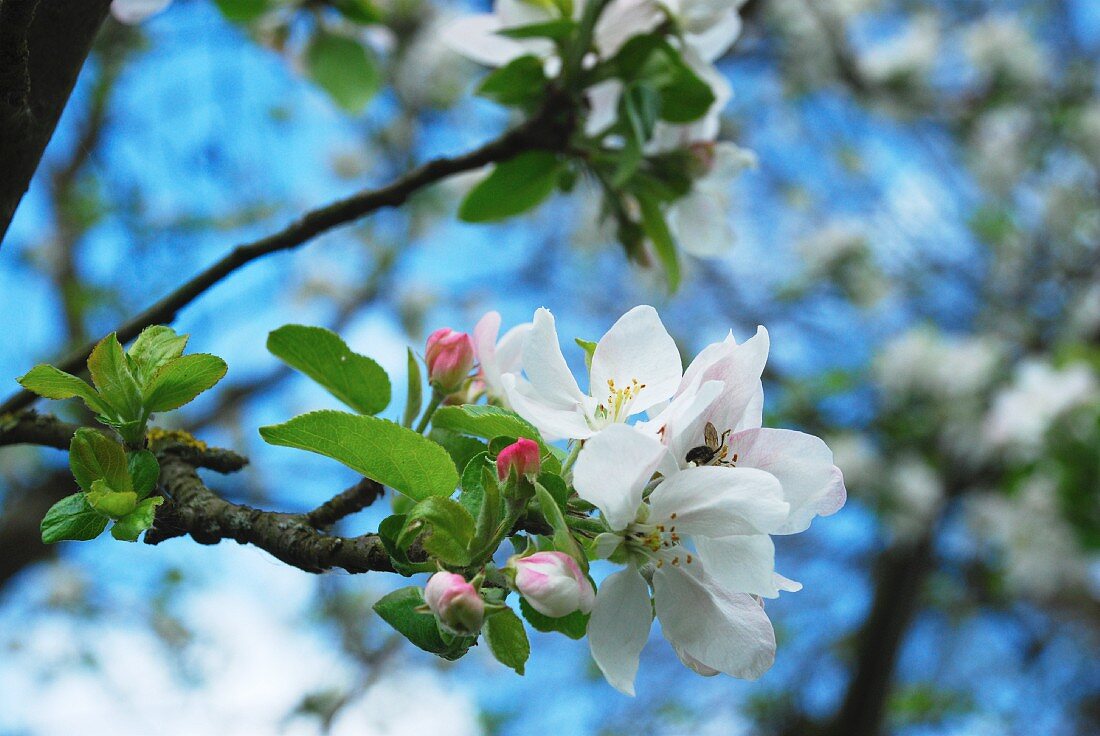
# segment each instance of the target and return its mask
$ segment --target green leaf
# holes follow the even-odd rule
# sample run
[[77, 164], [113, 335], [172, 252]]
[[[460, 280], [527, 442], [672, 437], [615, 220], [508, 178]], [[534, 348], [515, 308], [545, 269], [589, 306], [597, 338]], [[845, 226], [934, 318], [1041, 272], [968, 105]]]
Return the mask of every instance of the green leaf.
[[110, 414], [110, 409], [91, 385], [78, 377], [62, 371], [52, 366], [43, 364], [36, 366], [17, 380], [25, 389], [45, 398], [59, 400], [77, 397], [82, 399], [89, 409], [98, 414]]
[[42, 543], [51, 544], [64, 540], [85, 541], [96, 538], [106, 527], [108, 519], [90, 507], [83, 493], [75, 493], [58, 501], [47, 512], [41, 522], [40, 527]]
[[560, 164], [555, 154], [545, 151], [529, 151], [496, 165], [491, 173], [469, 192], [460, 206], [458, 214], [461, 220], [475, 223], [500, 221], [534, 208], [549, 196], [556, 184], [560, 170]]
[[631, 132], [636, 141], [641, 144], [649, 140], [652, 136], [661, 111], [662, 99], [659, 91], [649, 84], [643, 82], [630, 85], [625, 90], [620, 102], [621, 113], [625, 118]]
[[93, 382], [102, 398], [114, 411], [120, 419], [127, 420], [137, 419], [141, 415], [142, 405], [141, 391], [130, 368], [130, 363], [119, 342], [115, 333], [111, 333], [98, 343], [88, 358], [87, 364]]
[[146, 498], [154, 489], [159, 476], [159, 465], [154, 454], [146, 450], [129, 453], [127, 457], [128, 472], [132, 482], [132, 488], [139, 498]]
[[623, 45], [612, 62], [624, 82], [644, 81], [660, 93], [660, 118], [673, 123], [686, 123], [694, 121], [705, 115], [716, 98], [710, 86], [700, 78], [683, 59], [679, 52], [657, 33], [635, 37]]
[[569, 492], [567, 485], [560, 475], [550, 472], [545, 472], [540, 473], [537, 480], [549, 493], [560, 509], [564, 512], [567, 507]]
[[470, 459], [465, 465], [461, 478], [461, 492], [459, 501], [475, 519], [479, 517], [481, 511], [485, 493], [484, 485], [482, 479], [482, 470], [489, 466], [487, 453], [483, 452]]
[[363, 475], [391, 487], [417, 501], [433, 496], [450, 496], [458, 484], [458, 473], [450, 457], [442, 447], [416, 432], [384, 419], [335, 411], [318, 411], [296, 417], [285, 423], [260, 428], [260, 435], [270, 444], [297, 448], [313, 452], [335, 459]]
[[374, 604], [373, 609], [381, 618], [419, 648], [452, 661], [460, 658], [476, 642], [476, 638], [453, 636], [441, 632], [433, 615], [418, 612], [424, 605], [422, 591], [417, 586], [409, 586], [392, 592], [383, 597]]
[[237, 23], [246, 23], [256, 19], [265, 13], [269, 4], [268, 0], [215, 0], [216, 5], [227, 20]]
[[325, 328], [296, 325], [286, 325], [270, 333], [267, 342], [268, 350], [284, 362], [317, 382], [343, 403], [363, 414], [376, 414], [388, 406], [391, 396], [390, 380], [383, 368], [370, 358], [353, 352], [339, 336]]
[[593, 341], [584, 340], [580, 338], [575, 338], [575, 343], [584, 350], [586, 369], [590, 371], [592, 358], [594, 354], [597, 343]]
[[82, 427], [75, 432], [70, 443], [69, 460], [70, 468], [79, 486], [87, 492], [92, 491], [94, 483], [101, 480], [116, 491], [132, 491], [133, 487], [124, 448], [114, 440], [95, 430]]
[[173, 329], [167, 326], [157, 325], [145, 328], [136, 339], [127, 352], [130, 360], [134, 376], [140, 386], [144, 387], [152, 378], [157, 370], [172, 360], [182, 355], [188, 340], [189, 335], [177, 335]]
[[326, 91], [336, 104], [348, 112], [355, 113], [361, 111], [381, 86], [381, 75], [375, 60], [365, 47], [355, 40], [346, 36], [319, 30], [312, 39], [306, 52], [306, 68], [311, 79], [319, 86]]
[[356, 23], [367, 25], [378, 23], [382, 20], [381, 16], [377, 9], [367, 0], [334, 0], [332, 4], [345, 18]]
[[411, 348], [407, 348], [407, 392], [406, 403], [402, 423], [406, 427], [411, 427], [421, 411], [423, 398], [423, 381], [420, 369], [420, 364]]
[[659, 205], [656, 201], [644, 196], [637, 197], [642, 217], [643, 227], [665, 269], [670, 293], [675, 293], [678, 289], [681, 282], [681, 272], [675, 243], [674, 239]]
[[542, 60], [532, 55], [526, 55], [515, 59], [490, 74], [482, 81], [476, 93], [505, 106], [514, 106], [529, 109], [541, 101], [547, 80], [545, 74]]
[[453, 499], [435, 496], [421, 501], [409, 512], [403, 529], [397, 540], [397, 547], [406, 551], [412, 543], [419, 540], [422, 547], [432, 556], [447, 565], [464, 566], [470, 563], [469, 547], [474, 534], [475, 522], [469, 512]]
[[497, 30], [496, 34], [505, 37], [519, 40], [526, 39], [544, 38], [556, 41], [563, 41], [573, 32], [577, 25], [575, 21], [568, 19], [559, 19], [549, 21], [513, 27]]
[[472, 458], [485, 451], [487, 445], [480, 440], [449, 430], [434, 426], [427, 436], [444, 448], [452, 458], [456, 468], [465, 468]]
[[213, 355], [198, 353], [179, 357], [162, 366], [155, 374], [145, 389], [144, 404], [147, 412], [159, 412], [172, 410], [185, 405], [220, 381], [227, 371], [227, 364], [220, 358]]
[[548, 490], [541, 483], [535, 482], [536, 497], [541, 513], [554, 530], [553, 541], [556, 549], [573, 557], [584, 570], [588, 571], [588, 563], [587, 558], [579, 548], [567, 524], [561, 509]]
[[128, 514], [117, 520], [111, 529], [111, 534], [116, 540], [133, 542], [137, 540], [141, 533], [152, 527], [155, 519], [155, 509], [166, 500], [160, 496], [154, 496], [143, 500], [137, 504], [136, 508]]
[[466, 404], [457, 406], [444, 406], [437, 409], [432, 420], [434, 427], [450, 430], [468, 435], [489, 439], [500, 436], [530, 438], [543, 445], [541, 436], [536, 428], [517, 414], [509, 410], [489, 405]]
[[523, 675], [525, 665], [530, 653], [530, 645], [521, 619], [510, 609], [505, 609], [490, 616], [486, 620], [483, 632], [491, 652], [498, 661], [516, 671], [518, 675]]
[[105, 480], [99, 479], [92, 484], [92, 489], [86, 493], [87, 502], [94, 509], [100, 513], [116, 519], [122, 518], [134, 511], [138, 503], [137, 494], [132, 491], [119, 491], [111, 488]]
[[540, 632], [558, 632], [577, 640], [582, 639], [587, 634], [587, 626], [590, 616], [579, 611], [575, 611], [567, 616], [556, 618], [549, 617], [535, 610], [525, 599], [520, 597], [520, 608], [524, 617], [531, 626]]

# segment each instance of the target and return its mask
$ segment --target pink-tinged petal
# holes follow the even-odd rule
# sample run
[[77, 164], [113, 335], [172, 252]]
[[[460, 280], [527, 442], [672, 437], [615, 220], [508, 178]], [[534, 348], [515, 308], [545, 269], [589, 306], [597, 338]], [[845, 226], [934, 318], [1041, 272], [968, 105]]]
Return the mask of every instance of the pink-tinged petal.
[[739, 678], [753, 680], [765, 673], [774, 663], [776, 644], [772, 626], [757, 600], [746, 594], [728, 592], [715, 583], [696, 565], [664, 566], [654, 572], [654, 597], [657, 615], [665, 636], [676, 649], [683, 652], [699, 665]]
[[742, 534], [768, 534], [788, 519], [789, 506], [783, 499], [779, 481], [769, 473], [754, 469], [713, 466], [690, 467], [663, 481], [649, 496], [650, 512], [649, 522], [675, 526], [677, 533], [701, 537], [723, 537]]
[[553, 315], [546, 308], [539, 308], [535, 313], [532, 326], [523, 344], [523, 367], [532, 388], [542, 402], [558, 409], [571, 409], [579, 404], [584, 397], [562, 354]]
[[611, 685], [624, 694], [634, 696], [634, 683], [639, 663], [640, 654], [647, 641], [652, 622], [652, 608], [647, 584], [635, 567], [630, 567], [608, 577], [599, 588], [587, 633], [593, 659]]
[[640, 413], [654, 405], [673, 396], [681, 380], [682, 364], [679, 351], [653, 306], [643, 305], [632, 309], [622, 316], [599, 341], [592, 356], [590, 394], [600, 400], [609, 393], [608, 381], [613, 381], [617, 389], [625, 389], [635, 380], [644, 385], [634, 398], [630, 406], [630, 414]]
[[724, 384], [720, 381], [707, 381], [695, 391], [691, 391], [678, 394], [664, 411], [654, 419], [637, 426], [657, 434], [669, 448], [669, 456], [665, 462], [671, 462], [671, 466], [662, 465], [662, 473], [667, 477], [686, 465], [686, 454], [693, 448], [704, 444], [704, 426], [710, 406], [721, 397], [724, 391]]
[[687, 370], [680, 392], [691, 390], [691, 386], [707, 380], [719, 380], [725, 384], [725, 391], [711, 406], [704, 419], [713, 422], [719, 432], [745, 424], [746, 417], [752, 417], [762, 405], [762, 386], [760, 378], [766, 363], [769, 347], [769, 337], [766, 329], [761, 326], [754, 337], [739, 345], [730, 339], [705, 349]]
[[775, 550], [771, 538], [766, 535], [742, 535], [719, 538], [696, 538], [696, 549], [708, 574], [724, 588], [730, 591], [772, 598], [777, 597], [780, 589], [774, 571]]
[[517, 378], [514, 374], [503, 374], [502, 381], [508, 402], [514, 411], [535, 426], [549, 442], [561, 439], [586, 439], [593, 434], [579, 402], [572, 408], [560, 408], [544, 403], [530, 384]]
[[784, 499], [791, 505], [789, 519], [771, 533], [784, 534], [798, 533], [807, 529], [815, 516], [827, 516], [839, 510], [846, 500], [846, 492], [841, 471], [834, 466], [832, 453], [824, 442], [815, 436], [791, 430], [773, 429], [752, 429], [733, 435], [730, 439], [730, 452], [738, 455], [737, 467], [760, 469], [774, 475], [782, 486]]
[[574, 486], [581, 498], [597, 506], [611, 529], [621, 530], [634, 520], [642, 500], [643, 490], [666, 452], [665, 447], [653, 436], [627, 425], [613, 424], [588, 439], [580, 452], [573, 471]]

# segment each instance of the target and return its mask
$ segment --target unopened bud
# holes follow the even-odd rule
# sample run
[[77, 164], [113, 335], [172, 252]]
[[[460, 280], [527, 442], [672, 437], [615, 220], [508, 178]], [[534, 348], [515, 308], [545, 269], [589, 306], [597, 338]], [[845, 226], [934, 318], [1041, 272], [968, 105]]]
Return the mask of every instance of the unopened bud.
[[562, 617], [579, 610], [585, 613], [591, 613], [595, 599], [595, 591], [575, 560], [567, 554], [555, 551], [537, 552], [526, 557], [512, 559], [508, 566], [514, 570], [514, 584], [516, 589], [536, 611], [550, 617]]
[[470, 337], [465, 333], [457, 332], [447, 328], [441, 328], [431, 334], [427, 340], [425, 356], [430, 383], [444, 393], [450, 393], [459, 389], [473, 367], [474, 361], [474, 349]]
[[481, 628], [485, 614], [485, 605], [477, 590], [460, 575], [442, 571], [432, 575], [426, 586], [424, 594], [425, 602], [430, 610], [434, 613], [441, 626], [451, 632], [460, 635], [476, 635]]
[[513, 472], [520, 476], [535, 477], [539, 472], [541, 463], [540, 456], [540, 448], [536, 442], [527, 438], [520, 438], [515, 442], [502, 449], [497, 456], [497, 466], [498, 476], [501, 481], [507, 480]]

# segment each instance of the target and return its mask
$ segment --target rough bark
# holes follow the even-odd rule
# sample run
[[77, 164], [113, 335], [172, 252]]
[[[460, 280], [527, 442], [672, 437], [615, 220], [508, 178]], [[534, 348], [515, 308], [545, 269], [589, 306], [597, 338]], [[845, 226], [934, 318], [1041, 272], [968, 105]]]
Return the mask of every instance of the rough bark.
[[5, 236], [15, 211], [28, 187], [65, 106], [99, 29], [107, 16], [110, 0], [0, 0], [0, 173], [0, 244]]

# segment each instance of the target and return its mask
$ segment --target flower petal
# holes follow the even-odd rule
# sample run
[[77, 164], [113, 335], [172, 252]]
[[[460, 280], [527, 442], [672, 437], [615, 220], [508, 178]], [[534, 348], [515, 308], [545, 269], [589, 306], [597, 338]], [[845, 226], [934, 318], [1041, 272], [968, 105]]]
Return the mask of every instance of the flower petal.
[[621, 530], [634, 520], [642, 500], [643, 490], [666, 452], [665, 447], [653, 436], [627, 425], [612, 424], [587, 440], [578, 457], [573, 472], [574, 486], [581, 498], [596, 505], [612, 530]]
[[657, 614], [665, 636], [675, 648], [683, 652], [700, 665], [739, 678], [756, 679], [769, 669], [774, 661], [776, 644], [772, 626], [757, 600], [746, 594], [728, 592], [720, 587], [696, 565], [678, 566], [666, 565], [654, 572], [654, 596]]
[[761, 469], [775, 476], [782, 487], [783, 497], [790, 505], [789, 519], [771, 533], [788, 534], [804, 531], [816, 515], [827, 516], [841, 508], [846, 500], [846, 492], [841, 471], [834, 466], [832, 453], [822, 440], [814, 436], [796, 431], [776, 429], [750, 429], [730, 437], [730, 452], [738, 454], [738, 467]]
[[454, 51], [474, 61], [489, 66], [502, 66], [529, 52], [523, 44], [496, 33], [503, 27], [501, 20], [493, 14], [476, 14], [459, 18], [445, 26], [441, 33], [441, 41]]
[[542, 402], [560, 409], [570, 409], [579, 404], [584, 397], [562, 354], [553, 315], [546, 308], [539, 308], [535, 313], [532, 325], [523, 344], [523, 367], [532, 388]]
[[769, 473], [750, 468], [711, 466], [687, 468], [661, 483], [650, 495], [650, 522], [675, 526], [681, 534], [719, 538], [739, 534], [766, 534], [786, 522], [790, 507], [782, 498], [782, 490], [779, 481]]
[[614, 380], [616, 387], [625, 388], [635, 379], [646, 386], [639, 391], [631, 405], [630, 414], [640, 413], [657, 403], [671, 398], [680, 383], [682, 372], [681, 357], [673, 339], [668, 333], [654, 308], [647, 305], [641, 305], [630, 310], [619, 319], [599, 341], [592, 356], [590, 394], [600, 398], [608, 392], [608, 381]]
[[648, 638], [653, 619], [648, 586], [636, 568], [629, 567], [606, 578], [599, 588], [587, 631], [592, 657], [609, 683], [623, 694], [634, 695], [634, 681], [638, 668], [640, 654]]
[[777, 597], [779, 590], [777, 577], [774, 572], [775, 545], [767, 534], [731, 536], [718, 539], [700, 537], [695, 539], [697, 551], [708, 574], [727, 590], [772, 598]]
[[686, 370], [679, 391], [683, 392], [707, 380], [719, 380], [725, 383], [725, 392], [712, 404], [704, 420], [713, 422], [718, 430], [733, 429], [751, 422], [762, 405], [762, 386], [760, 378], [769, 352], [769, 337], [766, 329], [761, 326], [753, 337], [739, 345], [729, 336], [723, 342], [714, 344], [704, 349]]
[[561, 408], [544, 403], [529, 383], [518, 378], [515, 374], [508, 373], [502, 375], [502, 381], [507, 399], [513, 410], [536, 427], [548, 441], [563, 439], [586, 439], [592, 435], [593, 431], [588, 424], [579, 402], [572, 408]]

